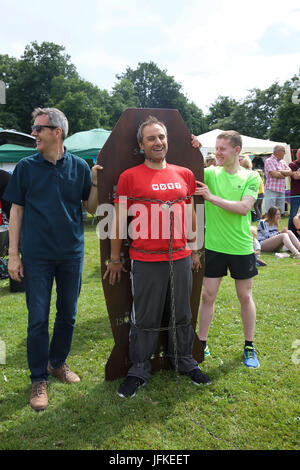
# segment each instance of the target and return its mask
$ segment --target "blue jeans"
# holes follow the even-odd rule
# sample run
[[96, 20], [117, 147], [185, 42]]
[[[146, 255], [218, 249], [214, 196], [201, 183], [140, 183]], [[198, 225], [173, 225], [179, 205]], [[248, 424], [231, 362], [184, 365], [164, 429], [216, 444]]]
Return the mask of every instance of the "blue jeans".
[[290, 198], [290, 212], [288, 224], [288, 229], [291, 230], [292, 230], [293, 222], [293, 218], [297, 215], [300, 204], [300, 194], [299, 196], [295, 196]]
[[270, 207], [273, 206], [280, 208], [281, 214], [282, 215], [284, 214], [285, 210], [285, 192], [277, 192], [267, 189], [265, 191], [264, 197], [264, 201], [265, 213], [267, 213]]
[[[83, 257], [59, 261], [34, 259], [29, 257], [23, 257], [24, 280], [28, 313], [27, 348], [28, 365], [31, 373], [30, 377], [32, 382], [48, 380], [48, 372], [47, 367], [48, 361], [54, 369], [64, 364], [70, 351], [77, 310], [77, 301], [80, 293], [83, 264]], [[51, 343], [49, 349], [49, 314], [52, 289], [54, 278], [56, 282], [57, 301], [56, 306], [57, 310]]]

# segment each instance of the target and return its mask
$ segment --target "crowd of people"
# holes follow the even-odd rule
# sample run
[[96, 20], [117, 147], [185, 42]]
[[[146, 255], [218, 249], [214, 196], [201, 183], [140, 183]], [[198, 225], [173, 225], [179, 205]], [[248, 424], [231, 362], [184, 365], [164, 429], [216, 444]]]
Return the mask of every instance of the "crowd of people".
[[[242, 141], [240, 134], [234, 131], [224, 131], [217, 137], [215, 158], [207, 159], [203, 182], [196, 181], [191, 170], [167, 163], [168, 133], [165, 124], [150, 116], [137, 128], [137, 140], [145, 159], [143, 163], [122, 173], [118, 182], [115, 202], [115, 226], [120, 229], [125, 222], [134, 200], [142, 201], [147, 209], [151, 203], [176, 201], [182, 209], [191, 204], [190, 231], [176, 230], [183, 222], [174, 219], [172, 236], [174, 243], [172, 254], [175, 318], [175, 337], [170, 333], [168, 354], [171, 363], [182, 374], [188, 376], [195, 385], [209, 384], [211, 380], [201, 369], [192, 355], [194, 336], [191, 320], [190, 298], [192, 286], [192, 270], [199, 271], [200, 263], [193, 196], [202, 196], [205, 201], [205, 268], [199, 318], [199, 338], [203, 345], [205, 356], [210, 355], [207, 339], [215, 308], [215, 303], [222, 280], [229, 270], [234, 281], [244, 332], [244, 366], [256, 369], [260, 364], [253, 344], [256, 319], [256, 309], [252, 294], [253, 277], [258, 274], [257, 267], [264, 265], [259, 252], [277, 250], [282, 243], [299, 259], [299, 235], [300, 221], [297, 204], [293, 203], [293, 218], [294, 234], [291, 229], [278, 231], [282, 205], [281, 197], [284, 179], [288, 175], [295, 181], [294, 190], [298, 191], [299, 183], [300, 151], [297, 152], [297, 169], [287, 168], [283, 161], [283, 149], [274, 149], [274, 154], [266, 162], [266, 186], [280, 206], [269, 205], [266, 218], [259, 221], [258, 230], [251, 233], [251, 210], [260, 195], [264, 193], [261, 175], [247, 167], [251, 161], [241, 157]], [[11, 205], [9, 227], [9, 259], [8, 268], [11, 278], [19, 282], [24, 279], [28, 313], [27, 356], [32, 386], [30, 405], [35, 411], [44, 410], [48, 405], [47, 386], [49, 374], [67, 384], [80, 382], [79, 376], [68, 367], [66, 362], [71, 346], [82, 279], [84, 237], [82, 206], [90, 213], [95, 213], [97, 205], [97, 186], [102, 168], [96, 164], [91, 169], [83, 159], [69, 153], [63, 143], [69, 131], [67, 118], [60, 110], [53, 108], [36, 108], [33, 113], [32, 135], [36, 138], [37, 153], [19, 161], [1, 197]], [[151, 375], [150, 359], [155, 350], [164, 306], [170, 300], [169, 242], [164, 236], [163, 227], [159, 226], [158, 237], [147, 236], [134, 238], [129, 251], [131, 262], [131, 279], [133, 300], [129, 341], [130, 367], [127, 376], [118, 389], [121, 398], [134, 397], [139, 388], [146, 385]], [[117, 237], [120, 230], [116, 230], [117, 236], [111, 239], [111, 251], [103, 281], [113, 285], [121, 280], [124, 269], [121, 253], [122, 239]], [[50, 347], [48, 324], [52, 287], [56, 280], [57, 310]], [[192, 134], [190, 146], [201, 149], [201, 142]], [[134, 221], [140, 215], [137, 211], [133, 216]], [[276, 179], [276, 192], [271, 179]], [[147, 211], [152, 227], [151, 212]]]
[[[282, 145], [276, 145], [273, 150], [273, 155], [265, 160], [264, 168], [264, 172], [259, 168], [254, 168], [251, 158], [247, 155], [239, 155], [239, 165], [250, 171], [256, 171], [260, 177], [260, 184], [257, 198], [252, 208], [252, 221], [258, 222], [258, 226], [251, 226], [251, 232], [253, 236], [253, 245], [257, 258], [257, 266], [266, 266], [266, 263], [260, 259], [261, 252], [276, 252], [282, 249], [291, 252], [295, 259], [300, 259], [299, 253], [300, 227], [300, 213], [298, 213], [300, 205], [300, 149], [297, 150], [295, 160], [287, 164], [284, 159], [285, 149]], [[279, 229], [281, 217], [285, 215], [286, 193], [286, 178], [290, 176], [290, 192], [289, 197], [290, 207], [288, 224], [288, 228]], [[209, 154], [205, 160], [205, 166], [206, 168], [212, 165], [217, 166], [218, 164], [215, 154]]]

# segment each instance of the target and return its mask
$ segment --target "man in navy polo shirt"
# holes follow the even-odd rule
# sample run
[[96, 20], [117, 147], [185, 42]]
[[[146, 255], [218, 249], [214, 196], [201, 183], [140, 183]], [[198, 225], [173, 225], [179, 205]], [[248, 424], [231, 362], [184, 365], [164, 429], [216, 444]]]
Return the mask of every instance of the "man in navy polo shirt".
[[[31, 373], [32, 389], [30, 401], [32, 408], [38, 411], [48, 407], [47, 386], [49, 372], [63, 382], [67, 383], [80, 382], [79, 377], [69, 369], [65, 362], [70, 350], [81, 284], [84, 248], [84, 233], [82, 215], [82, 203], [88, 212], [95, 213], [97, 205], [97, 171], [102, 168], [96, 164], [91, 171], [87, 163], [82, 159], [69, 153], [63, 144], [68, 132], [68, 120], [60, 110], [53, 108], [36, 108], [33, 113], [34, 123], [31, 134], [36, 138], [37, 153], [20, 161], [17, 165], [5, 192], [5, 199], [12, 202], [10, 217], [9, 242], [9, 261], [8, 268], [11, 278], [20, 282], [24, 276], [28, 317], [27, 346], [28, 365]], [[56, 282], [57, 298], [57, 310], [52, 339], [49, 347], [48, 321], [52, 288], [54, 278]], [[19, 255], [20, 238], [22, 241], [21, 246], [22, 260]]]

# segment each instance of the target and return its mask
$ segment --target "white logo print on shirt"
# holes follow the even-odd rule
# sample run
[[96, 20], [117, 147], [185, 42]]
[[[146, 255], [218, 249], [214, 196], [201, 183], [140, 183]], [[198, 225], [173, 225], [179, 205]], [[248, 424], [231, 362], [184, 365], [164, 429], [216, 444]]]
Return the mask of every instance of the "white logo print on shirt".
[[152, 189], [155, 191], [162, 190], [162, 191], [170, 189], [181, 189], [181, 184], [179, 183], [169, 183], [165, 184], [152, 184]]

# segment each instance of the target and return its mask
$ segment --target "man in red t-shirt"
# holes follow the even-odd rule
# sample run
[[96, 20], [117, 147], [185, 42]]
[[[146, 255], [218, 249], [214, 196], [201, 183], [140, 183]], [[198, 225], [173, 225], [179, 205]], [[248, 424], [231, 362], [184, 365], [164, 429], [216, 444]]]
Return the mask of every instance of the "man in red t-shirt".
[[300, 147], [296, 154], [296, 160], [290, 163], [289, 166], [292, 171], [291, 177], [290, 204], [290, 213], [288, 225], [288, 229], [291, 230], [293, 229], [293, 219], [297, 214], [300, 204]]
[[[189, 208], [192, 215], [192, 229], [195, 233], [196, 217], [191, 198], [197, 188], [193, 173], [189, 169], [166, 163], [166, 156], [168, 149], [167, 131], [165, 125], [153, 117], [149, 117], [138, 129], [137, 138], [139, 145], [145, 156], [144, 164], [127, 170], [120, 175], [115, 202], [116, 216], [116, 234], [122, 233], [128, 215], [134, 217], [128, 230], [133, 241], [129, 252], [131, 260], [131, 277], [133, 301], [131, 319], [129, 354], [132, 365], [126, 378], [119, 388], [118, 393], [120, 397], [134, 397], [138, 388], [146, 385], [151, 373], [150, 358], [155, 351], [165, 304], [170, 301], [169, 256], [170, 233], [169, 210], [173, 221], [172, 225], [174, 288], [176, 323], [177, 366], [180, 373], [189, 375], [195, 385], [210, 383], [210, 379], [202, 372], [192, 354], [194, 332], [191, 322], [190, 298], [192, 285], [192, 269], [199, 269], [200, 263], [198, 254], [188, 247], [188, 229], [185, 216]], [[111, 256], [104, 278], [108, 277], [111, 285], [120, 280], [123, 267], [120, 257], [122, 241], [121, 234], [111, 240]], [[176, 362], [173, 340], [173, 331], [169, 329], [168, 355], [173, 366]]]

